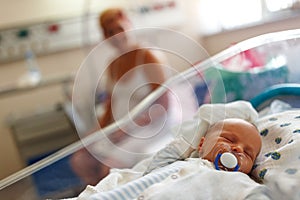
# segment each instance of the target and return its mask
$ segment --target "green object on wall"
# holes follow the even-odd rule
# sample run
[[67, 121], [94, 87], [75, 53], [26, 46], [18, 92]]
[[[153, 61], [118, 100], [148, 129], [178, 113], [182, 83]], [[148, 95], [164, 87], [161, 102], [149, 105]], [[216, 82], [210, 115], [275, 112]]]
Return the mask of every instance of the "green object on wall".
[[29, 30], [27, 29], [20, 29], [17, 33], [17, 37], [20, 38], [27, 38], [29, 35]]

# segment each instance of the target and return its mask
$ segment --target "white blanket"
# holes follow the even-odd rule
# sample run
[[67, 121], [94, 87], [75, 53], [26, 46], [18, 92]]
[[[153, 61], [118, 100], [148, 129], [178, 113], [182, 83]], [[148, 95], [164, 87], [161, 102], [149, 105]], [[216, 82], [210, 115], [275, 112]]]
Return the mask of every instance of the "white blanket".
[[[171, 165], [155, 171], [145, 176], [140, 176], [142, 174], [132, 169], [120, 170], [115, 170], [107, 177], [96, 186], [88, 186], [84, 192], [76, 199], [78, 200], [97, 199], [139, 199], [168, 200], [185, 199], [194, 200], [221, 199], [228, 199], [232, 200], [237, 199], [246, 199], [265, 200], [270, 199], [267, 188], [255, 182], [245, 174], [238, 172], [234, 172], [230, 173], [222, 171], [215, 170], [212, 164], [206, 160], [191, 158], [185, 161], [178, 161]], [[163, 177], [161, 181], [151, 184], [149, 180], [154, 180], [159, 177]], [[140, 184], [144, 188], [140, 189], [136, 184]]]

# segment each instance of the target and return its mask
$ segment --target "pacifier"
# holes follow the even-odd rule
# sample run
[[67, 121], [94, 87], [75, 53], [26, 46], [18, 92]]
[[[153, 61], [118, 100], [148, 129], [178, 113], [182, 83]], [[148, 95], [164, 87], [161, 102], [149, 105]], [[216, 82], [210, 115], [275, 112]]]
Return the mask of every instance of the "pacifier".
[[239, 167], [237, 158], [236, 157], [233, 153], [227, 152], [223, 153], [219, 153], [215, 159], [214, 164], [217, 170], [220, 170], [219, 163], [227, 169], [234, 171], [238, 171]]

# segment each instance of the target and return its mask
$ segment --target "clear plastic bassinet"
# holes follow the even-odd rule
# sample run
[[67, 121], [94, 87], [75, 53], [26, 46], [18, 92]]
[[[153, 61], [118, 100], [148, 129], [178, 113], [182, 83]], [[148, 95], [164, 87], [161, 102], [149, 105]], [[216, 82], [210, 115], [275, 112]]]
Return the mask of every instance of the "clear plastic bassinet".
[[[204, 103], [220, 103], [229, 102], [242, 99], [251, 101], [256, 108], [261, 109], [269, 103], [271, 99], [280, 98], [296, 107], [300, 106], [297, 95], [299, 95], [300, 71], [299, 60], [298, 55], [300, 51], [300, 30], [292, 30], [288, 31], [272, 33], [256, 37], [237, 44], [225, 50], [214, 56], [206, 58], [193, 59], [194, 65], [188, 69], [174, 76], [166, 81], [164, 85], [148, 96], [135, 107], [129, 114], [100, 131], [96, 131], [89, 135], [81, 138], [81, 140], [70, 145], [0, 181], [0, 199], [42, 199], [49, 198], [54, 199], [72, 197], [76, 196], [85, 188], [86, 184], [75, 173], [70, 165], [70, 158], [75, 153], [96, 143], [106, 138], [121, 127], [132, 131], [132, 119], [138, 118], [140, 114], [149, 109], [157, 99], [167, 92], [172, 94], [180, 107], [180, 111], [172, 114], [177, 115], [177, 121], [173, 124], [174, 126], [188, 119], [191, 119], [196, 111], [198, 106]], [[73, 117], [74, 122], [80, 123], [80, 109], [84, 109], [87, 107], [80, 107], [80, 102], [75, 102]], [[110, 147], [98, 145], [102, 152], [111, 151]], [[193, 91], [191, 93], [186, 94], [185, 90]], [[242, 70], [235, 67], [237, 66], [243, 66]], [[88, 94], [76, 93], [74, 95], [84, 95]], [[94, 110], [90, 106], [87, 110]], [[270, 93], [270, 87], [274, 89]], [[80, 127], [76, 127], [80, 133]], [[101, 95], [105, 95], [104, 91]]]

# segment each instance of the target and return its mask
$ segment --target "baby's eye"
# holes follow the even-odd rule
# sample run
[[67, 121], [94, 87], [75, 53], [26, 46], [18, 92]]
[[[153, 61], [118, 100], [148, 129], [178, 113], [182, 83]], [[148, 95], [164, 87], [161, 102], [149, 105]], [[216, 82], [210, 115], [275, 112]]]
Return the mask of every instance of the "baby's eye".
[[231, 143], [234, 141], [232, 139], [227, 137], [223, 137], [225, 140]]
[[250, 157], [252, 160], [253, 156], [252, 152], [246, 151], [245, 150], [246, 155]]

